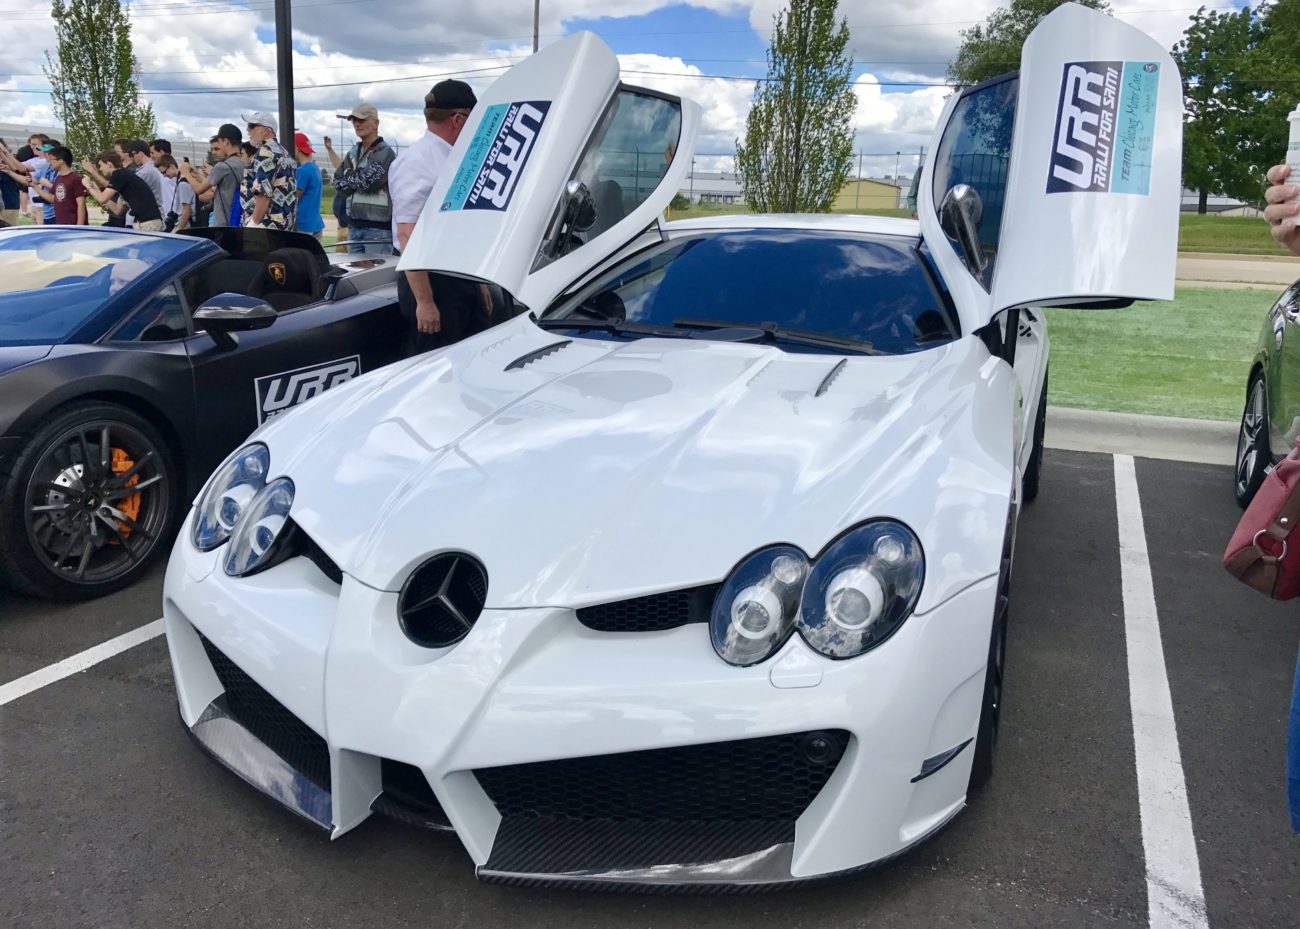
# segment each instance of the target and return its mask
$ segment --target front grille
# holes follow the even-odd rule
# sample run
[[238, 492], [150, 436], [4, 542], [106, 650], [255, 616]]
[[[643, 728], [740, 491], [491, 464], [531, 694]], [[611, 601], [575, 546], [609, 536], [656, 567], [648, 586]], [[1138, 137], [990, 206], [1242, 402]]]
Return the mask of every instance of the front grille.
[[398, 607], [400, 623], [405, 634], [417, 644], [427, 647], [447, 647], [463, 639], [481, 614], [487, 594], [487, 575], [481, 564], [471, 556], [461, 553], [444, 553], [430, 559], [415, 570], [405, 584], [399, 597]]
[[302, 722], [243, 671], [200, 632], [200, 640], [219, 680], [226, 693], [226, 709], [231, 717], [293, 768], [325, 791], [331, 790], [329, 754], [325, 740]]
[[479, 769], [474, 774], [503, 817], [557, 818], [579, 820], [682, 822], [723, 821], [748, 822], [794, 822], [825, 785], [841, 759], [850, 738], [845, 730], [825, 730], [762, 738]]
[[720, 584], [673, 591], [588, 607], [579, 608], [576, 612], [580, 623], [594, 630], [605, 632], [638, 632], [667, 630], [691, 623], [705, 623], [709, 620], [715, 598]]
[[375, 812], [395, 820], [422, 828], [438, 830], [447, 830], [451, 828], [449, 820], [421, 770], [413, 765], [388, 759], [381, 759], [382, 792], [372, 801], [371, 809]]

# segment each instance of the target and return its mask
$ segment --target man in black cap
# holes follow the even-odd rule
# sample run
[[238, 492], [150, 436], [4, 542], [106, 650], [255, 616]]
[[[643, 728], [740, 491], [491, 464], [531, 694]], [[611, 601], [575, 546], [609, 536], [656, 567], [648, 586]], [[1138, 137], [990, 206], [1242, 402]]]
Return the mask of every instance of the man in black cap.
[[[472, 89], [465, 82], [449, 79], [437, 83], [425, 97], [426, 135], [401, 152], [389, 170], [389, 191], [392, 203], [393, 236], [398, 248], [403, 250], [424, 208], [425, 203], [477, 101]], [[410, 354], [416, 354], [451, 344], [492, 325], [492, 301], [486, 287], [459, 279], [423, 271], [407, 271], [399, 279], [399, 303], [412, 328]]]

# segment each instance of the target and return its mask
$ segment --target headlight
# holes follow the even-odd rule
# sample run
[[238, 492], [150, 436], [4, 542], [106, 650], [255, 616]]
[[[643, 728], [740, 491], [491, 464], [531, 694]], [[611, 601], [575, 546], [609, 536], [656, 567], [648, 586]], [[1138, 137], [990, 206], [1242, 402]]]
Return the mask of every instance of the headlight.
[[209, 482], [198, 502], [192, 537], [193, 544], [201, 551], [211, 551], [227, 540], [254, 497], [264, 487], [269, 469], [269, 452], [265, 445], [254, 444], [241, 449], [222, 466]]
[[900, 627], [916, 605], [924, 575], [924, 557], [918, 540], [904, 524], [883, 520], [866, 524], [845, 534], [818, 557], [805, 585], [798, 620], [799, 631], [809, 646], [832, 659], [857, 656], [881, 643]]
[[225, 572], [232, 576], [246, 576], [271, 565], [277, 543], [282, 536], [294, 498], [294, 484], [287, 478], [278, 478], [260, 490], [250, 503], [232, 538], [225, 562]]
[[792, 546], [775, 546], [756, 553], [737, 566], [716, 597], [710, 623], [711, 640], [719, 656], [733, 665], [747, 666], [764, 660], [784, 643], [793, 628], [805, 580], [809, 572], [808, 559], [802, 551]]

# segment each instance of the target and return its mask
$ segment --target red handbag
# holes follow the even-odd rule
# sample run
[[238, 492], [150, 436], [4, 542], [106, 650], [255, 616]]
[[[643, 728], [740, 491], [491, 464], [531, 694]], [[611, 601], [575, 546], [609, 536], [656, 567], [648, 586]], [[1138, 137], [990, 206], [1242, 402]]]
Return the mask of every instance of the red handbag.
[[1300, 596], [1300, 536], [1293, 547], [1288, 542], [1300, 518], [1300, 438], [1296, 448], [1268, 474], [1238, 524], [1224, 553], [1224, 566], [1234, 577], [1277, 600], [1288, 600]]

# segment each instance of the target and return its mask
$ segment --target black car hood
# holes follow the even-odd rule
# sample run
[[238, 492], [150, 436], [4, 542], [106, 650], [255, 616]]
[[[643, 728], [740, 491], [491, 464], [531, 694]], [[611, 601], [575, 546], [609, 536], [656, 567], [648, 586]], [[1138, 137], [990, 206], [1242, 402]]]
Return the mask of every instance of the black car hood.
[[0, 346], [0, 375], [19, 367], [43, 359], [52, 351], [52, 345], [46, 344], [44, 345], [18, 346]]

